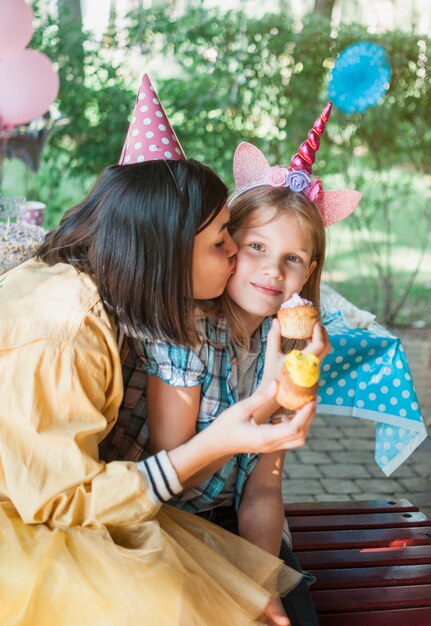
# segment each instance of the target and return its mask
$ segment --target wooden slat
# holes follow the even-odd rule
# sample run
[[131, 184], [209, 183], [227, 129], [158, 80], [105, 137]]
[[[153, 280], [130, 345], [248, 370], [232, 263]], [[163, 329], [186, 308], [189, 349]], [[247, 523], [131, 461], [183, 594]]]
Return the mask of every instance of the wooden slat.
[[400, 499], [398, 500], [373, 500], [351, 501], [310, 502], [288, 503], [284, 504], [285, 513], [287, 517], [307, 515], [338, 514], [376, 513], [380, 511], [384, 512], [395, 511], [419, 511], [418, 507], [406, 499]]
[[415, 585], [431, 585], [431, 564], [424, 565], [402, 565], [386, 567], [350, 568], [340, 569], [308, 570], [318, 579], [312, 586], [313, 591], [324, 589], [356, 589], [370, 587], [381, 587]]
[[294, 531], [344, 529], [379, 528], [395, 528], [412, 526], [419, 527], [431, 526], [431, 521], [423, 512], [396, 512], [386, 513], [381, 512], [375, 513], [324, 515], [296, 516], [288, 518], [290, 530]]
[[411, 545], [431, 545], [431, 529], [417, 527], [392, 529], [348, 530], [332, 531], [318, 531], [292, 532], [293, 546], [295, 552], [299, 551], [314, 550], [325, 550], [330, 549], [386, 547], [395, 546], [399, 547]]
[[292, 532], [294, 550], [302, 567], [312, 573], [317, 579], [311, 590], [321, 626], [431, 626], [431, 520], [408, 500], [381, 500], [356, 502], [304, 503], [286, 505], [285, 510]]
[[403, 609], [387, 611], [363, 612], [357, 612], [338, 614], [333, 613], [324, 615], [319, 615], [319, 622], [320, 626], [430, 626], [431, 622], [431, 608], [426, 607], [411, 609]]
[[326, 569], [362, 567], [374, 565], [387, 566], [401, 564], [410, 564], [414, 565], [431, 563], [431, 545], [419, 545], [421, 546], [393, 547], [365, 548], [338, 550], [324, 550], [301, 552], [294, 551], [303, 569]]
[[[401, 608], [419, 608], [424, 607], [431, 608], [431, 585], [414, 585], [416, 586], [394, 587], [381, 587], [373, 589], [354, 589], [339, 591], [340, 590], [320, 591], [312, 592], [314, 603], [318, 614], [329, 613], [342, 613], [351, 612], [366, 607], [368, 611], [375, 610], [391, 610]], [[411, 622], [405, 622], [406, 626], [417, 626]], [[368, 624], [374, 623], [368, 620]], [[349, 624], [346, 620], [346, 625]]]

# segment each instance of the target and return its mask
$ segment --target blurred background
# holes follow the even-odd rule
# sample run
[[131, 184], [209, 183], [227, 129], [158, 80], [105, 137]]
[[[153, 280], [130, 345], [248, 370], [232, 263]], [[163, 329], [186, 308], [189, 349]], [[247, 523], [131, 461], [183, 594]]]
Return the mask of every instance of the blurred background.
[[375, 42], [385, 49], [393, 72], [389, 89], [377, 104], [360, 113], [345, 113], [334, 107], [313, 171], [324, 179], [325, 189], [348, 187], [360, 190], [364, 196], [354, 216], [330, 229], [325, 280], [359, 307], [375, 312], [378, 322], [390, 327], [406, 327], [431, 335], [431, 78], [430, 74], [431, 4], [428, 0], [214, 0], [199, 1], [173, 0], [32, 0], [34, 34], [29, 46], [44, 53], [52, 60], [60, 78], [59, 95], [45, 116], [11, 129], [2, 161], [1, 190], [4, 196], [17, 195], [46, 203], [42, 226], [49, 229], [57, 224], [65, 210], [81, 199], [104, 167], [118, 161], [142, 74], [148, 71], [186, 154], [213, 167], [232, 189], [232, 155], [240, 140], [251, 141], [263, 151], [272, 165], [289, 163], [328, 99], [328, 80], [338, 54], [355, 42]]

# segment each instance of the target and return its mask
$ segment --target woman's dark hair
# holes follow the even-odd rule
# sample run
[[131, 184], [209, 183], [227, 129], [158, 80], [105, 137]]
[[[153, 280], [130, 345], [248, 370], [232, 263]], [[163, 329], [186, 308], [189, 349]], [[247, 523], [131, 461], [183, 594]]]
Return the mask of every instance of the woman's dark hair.
[[44, 242], [37, 252], [37, 257], [51, 266], [59, 262], [68, 263], [93, 278], [108, 311], [115, 319], [117, 324], [128, 336], [142, 338], [148, 335], [180, 344], [193, 345], [198, 341], [195, 324], [192, 277], [192, 262], [195, 235], [209, 225], [226, 203], [227, 188], [217, 175], [207, 166], [192, 160], [158, 161], [110, 167], [103, 171], [93, 188], [85, 199], [66, 213], [58, 227], [47, 235]]

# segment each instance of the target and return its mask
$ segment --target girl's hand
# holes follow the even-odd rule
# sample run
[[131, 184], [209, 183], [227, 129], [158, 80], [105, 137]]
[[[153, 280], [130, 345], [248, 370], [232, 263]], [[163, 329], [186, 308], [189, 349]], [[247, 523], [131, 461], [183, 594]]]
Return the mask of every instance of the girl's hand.
[[265, 619], [265, 623], [271, 626], [290, 626], [291, 623], [286, 614], [280, 598], [272, 598], [268, 603], [265, 609], [264, 613]]
[[320, 322], [316, 322], [315, 326], [314, 326], [312, 338], [308, 342], [306, 347], [301, 351], [304, 353], [311, 353], [317, 356], [320, 360], [322, 362], [326, 356], [330, 352], [331, 345], [327, 331], [324, 327]]
[[284, 358], [281, 348], [281, 337], [280, 326], [276, 317], [272, 320], [272, 325], [267, 337], [267, 344], [265, 357], [264, 370], [262, 378], [261, 385], [265, 386], [275, 379], [279, 379], [281, 375], [281, 369], [283, 364]]
[[[281, 378], [281, 370], [284, 360], [284, 355], [281, 349], [281, 337], [280, 326], [276, 318], [274, 318], [271, 328], [268, 334], [264, 370], [261, 384], [264, 386], [272, 380]], [[322, 362], [330, 350], [331, 346], [327, 331], [321, 323], [317, 322], [314, 327], [312, 338], [308, 341], [306, 347], [301, 351], [304, 353], [314, 353]]]

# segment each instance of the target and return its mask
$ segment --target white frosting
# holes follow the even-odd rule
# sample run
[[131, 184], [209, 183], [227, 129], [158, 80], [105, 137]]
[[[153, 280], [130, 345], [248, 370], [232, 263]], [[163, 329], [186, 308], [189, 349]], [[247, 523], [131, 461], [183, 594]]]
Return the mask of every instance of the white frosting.
[[298, 293], [294, 293], [291, 298], [286, 301], [282, 304], [280, 308], [283, 309], [287, 309], [296, 307], [301, 306], [313, 306], [312, 302], [306, 299], [300, 297]]

